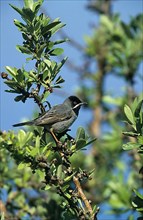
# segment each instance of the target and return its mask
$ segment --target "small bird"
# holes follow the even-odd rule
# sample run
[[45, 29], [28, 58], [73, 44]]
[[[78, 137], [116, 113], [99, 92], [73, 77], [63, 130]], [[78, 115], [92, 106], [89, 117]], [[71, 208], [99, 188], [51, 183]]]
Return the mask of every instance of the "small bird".
[[85, 103], [81, 101], [78, 97], [74, 96], [69, 96], [63, 103], [63, 104], [56, 105], [54, 106], [42, 115], [41, 115], [37, 118], [33, 120], [21, 123], [16, 124], [12, 125], [15, 127], [20, 126], [26, 126], [24, 125], [33, 126], [41, 126], [45, 128], [48, 132], [50, 132], [57, 144], [59, 141], [56, 136], [55, 133], [58, 134], [62, 133], [68, 130], [68, 129], [73, 123], [77, 118], [81, 105], [85, 104]]

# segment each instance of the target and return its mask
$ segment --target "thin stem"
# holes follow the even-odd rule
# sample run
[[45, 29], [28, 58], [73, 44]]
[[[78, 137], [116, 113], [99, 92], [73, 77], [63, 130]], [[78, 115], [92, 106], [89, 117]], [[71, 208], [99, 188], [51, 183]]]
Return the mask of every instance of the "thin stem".
[[94, 220], [94, 214], [91, 206], [90, 203], [86, 197], [83, 191], [80, 183], [78, 178], [74, 176], [73, 179], [74, 182], [76, 186], [78, 193], [79, 197], [81, 198], [85, 205], [85, 206], [87, 209], [91, 216], [90, 215], [91, 219], [92, 220]]

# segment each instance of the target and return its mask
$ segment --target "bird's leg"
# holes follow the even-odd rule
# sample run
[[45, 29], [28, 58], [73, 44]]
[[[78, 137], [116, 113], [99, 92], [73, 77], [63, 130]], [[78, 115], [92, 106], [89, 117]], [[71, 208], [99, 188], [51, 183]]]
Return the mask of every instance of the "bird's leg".
[[54, 133], [52, 128], [51, 127], [50, 132], [55, 141], [58, 145], [62, 143], [59, 141]]

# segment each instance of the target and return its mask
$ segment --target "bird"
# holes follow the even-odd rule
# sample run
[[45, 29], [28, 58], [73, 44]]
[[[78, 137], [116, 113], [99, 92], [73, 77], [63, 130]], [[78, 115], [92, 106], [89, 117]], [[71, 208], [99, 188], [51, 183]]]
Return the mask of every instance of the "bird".
[[45, 128], [51, 134], [57, 144], [61, 142], [57, 139], [56, 134], [60, 134], [65, 132], [68, 131], [69, 128], [74, 122], [77, 118], [79, 113], [79, 111], [82, 105], [86, 104], [86, 103], [81, 101], [78, 97], [74, 96], [69, 96], [69, 97], [65, 99], [65, 101], [61, 104], [56, 105], [49, 109], [49, 110], [38, 117], [30, 121], [28, 121], [12, 125], [15, 127], [22, 126], [41, 126]]

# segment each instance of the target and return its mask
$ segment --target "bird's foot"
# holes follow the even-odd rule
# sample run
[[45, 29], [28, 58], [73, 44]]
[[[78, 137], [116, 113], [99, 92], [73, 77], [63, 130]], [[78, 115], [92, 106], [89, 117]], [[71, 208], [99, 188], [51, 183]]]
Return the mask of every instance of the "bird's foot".
[[58, 147], [61, 147], [62, 146], [62, 142], [61, 141], [57, 141], [56, 143]]

